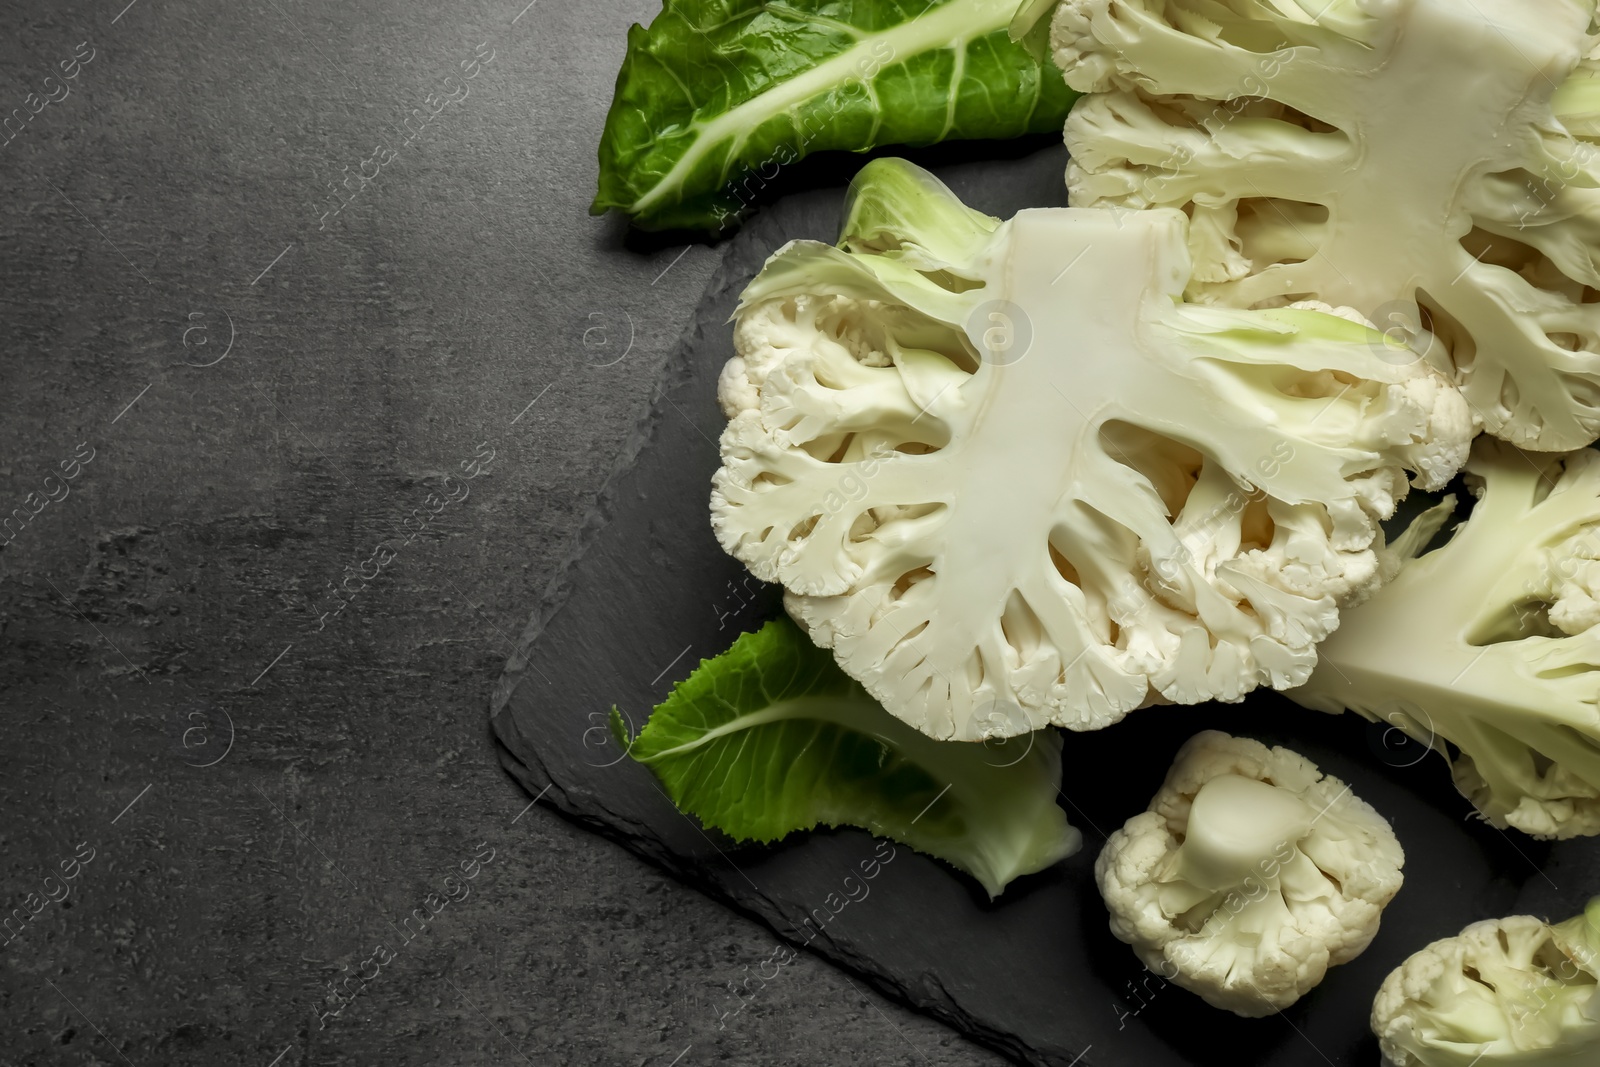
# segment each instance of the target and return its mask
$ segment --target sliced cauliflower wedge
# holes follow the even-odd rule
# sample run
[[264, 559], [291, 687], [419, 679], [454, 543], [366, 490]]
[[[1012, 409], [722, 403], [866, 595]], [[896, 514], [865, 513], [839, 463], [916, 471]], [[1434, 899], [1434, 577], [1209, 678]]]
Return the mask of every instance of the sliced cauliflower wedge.
[[1293, 751], [1206, 730], [1185, 743], [1149, 808], [1111, 835], [1094, 868], [1115, 937], [1131, 945], [1147, 968], [1218, 1007], [1246, 1017], [1260, 1017], [1288, 1007], [1322, 981], [1328, 967], [1355, 959], [1376, 936], [1382, 910], [1401, 887], [1404, 852], [1386, 820], [1345, 785]]
[[788, 612], [893, 714], [938, 739], [974, 740], [1019, 734], [1051, 724], [1095, 730], [1150, 701], [1237, 700], [1259, 684], [1281, 688], [1304, 682], [1343, 602], [1361, 599], [1376, 581], [1379, 524], [1406, 491], [1408, 469], [1424, 487], [1447, 481], [1464, 457], [1472, 425], [1459, 393], [1432, 369], [1392, 360], [1382, 336], [1365, 324], [1309, 308], [1244, 311], [1188, 305], [1180, 297], [1190, 271], [1182, 213], [1031, 209], [1003, 222], [967, 208], [933, 176], [901, 160], [874, 160], [853, 185], [840, 246], [793, 241], [773, 256], [744, 292], [719, 395], [728, 418], [710, 504], [717, 539], [758, 577], [785, 586]]
[[1352, 306], [1452, 371], [1488, 432], [1526, 447], [1559, 451], [1587, 445], [1600, 435], [1600, 68], [1594, 0], [1065, 0], [1055, 9], [1051, 40], [1070, 86], [1084, 92], [1066, 123], [1069, 186], [1075, 206], [1131, 209], [1178, 208], [1192, 214], [1190, 298], [1235, 307], [1266, 307], [1308, 298]]
[[1321, 662], [1307, 684], [1285, 694], [1306, 707], [1331, 712], [1349, 710], [1396, 728], [1449, 760], [1456, 786], [1493, 826], [1513, 827], [1543, 839], [1600, 834], [1600, 452], [1586, 449], [1563, 455], [1527, 453], [1488, 438], [1480, 438], [1465, 469], [1467, 485], [1477, 497], [1473, 511], [1443, 546], [1420, 555], [1454, 508], [1453, 498], [1426, 513], [1384, 553], [1386, 568], [1399, 571], [1368, 603], [1346, 613], [1340, 631], [1320, 648]]
[[1380, 1042], [1385, 1067], [1593, 1067], [1600, 1059], [1600, 900], [1591, 901], [1584, 914], [1554, 926], [1532, 916], [1522, 915], [1475, 923], [1456, 936], [1436, 941], [1411, 956], [1385, 980], [1372, 1006], [1371, 1025]]

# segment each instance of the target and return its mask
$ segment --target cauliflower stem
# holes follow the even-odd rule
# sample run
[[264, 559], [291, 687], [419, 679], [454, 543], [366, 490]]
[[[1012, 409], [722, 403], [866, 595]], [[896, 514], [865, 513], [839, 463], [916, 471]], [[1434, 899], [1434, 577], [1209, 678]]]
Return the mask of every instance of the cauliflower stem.
[[1349, 710], [1396, 727], [1447, 756], [1458, 787], [1492, 824], [1554, 839], [1600, 833], [1600, 529], [1600, 453], [1586, 450], [1563, 456], [1535, 455], [1483, 438], [1465, 469], [1478, 498], [1471, 515], [1441, 549], [1407, 560], [1431, 538], [1451, 505], [1440, 505], [1394, 546], [1399, 573], [1365, 605], [1347, 612], [1340, 630], [1320, 647], [1321, 663], [1307, 684], [1286, 694], [1305, 706], [1331, 712]]

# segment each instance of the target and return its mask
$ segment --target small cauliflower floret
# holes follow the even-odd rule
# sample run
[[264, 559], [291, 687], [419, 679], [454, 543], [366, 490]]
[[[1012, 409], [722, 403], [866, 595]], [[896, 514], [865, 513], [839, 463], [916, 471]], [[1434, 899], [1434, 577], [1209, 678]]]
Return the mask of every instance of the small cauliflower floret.
[[1490, 823], [1550, 839], [1600, 834], [1600, 571], [1600, 454], [1588, 449], [1565, 455], [1527, 454], [1503, 443], [1481, 438], [1464, 470], [1478, 502], [1442, 548], [1417, 556], [1443, 525], [1454, 505], [1453, 497], [1424, 515], [1386, 552], [1385, 571], [1399, 573], [1362, 606], [1346, 611], [1340, 630], [1320, 647], [1321, 663], [1307, 684], [1286, 694], [1305, 706], [1329, 712], [1349, 711], [1392, 725], [1451, 760], [1456, 785]]
[[1309, 298], [1353, 307], [1450, 369], [1489, 432], [1525, 447], [1554, 451], [1584, 446], [1600, 435], [1600, 67], [1592, 0], [1064, 0], [1055, 11], [1051, 38], [1068, 84], [1084, 93], [1066, 123], [1069, 189], [1076, 207], [1179, 208], [1192, 215], [1190, 299], [1236, 307], [1266, 307]]
[[[1600, 537], [1579, 535], [1546, 552], [1546, 567], [1555, 577], [1549, 592], [1548, 617], [1551, 624], [1567, 635], [1578, 635], [1600, 623]], [[1581, 465], [1592, 465], [1596, 462], [1591, 453], [1585, 453], [1576, 458]]]
[[1529, 915], [1474, 923], [1456, 936], [1436, 941], [1409, 958], [1387, 977], [1375, 999], [1370, 1020], [1388, 1067], [1593, 1067], [1600, 1059], [1600, 897], [1590, 903], [1585, 914], [1554, 927]]
[[1294, 752], [1208, 730], [1195, 736], [1183, 747], [1149, 808], [1112, 834], [1096, 863], [1096, 878], [1111, 915], [1111, 932], [1132, 947], [1147, 967], [1216, 1006], [1246, 1017], [1259, 1017], [1288, 1007], [1320, 982], [1329, 966], [1347, 962], [1361, 953], [1377, 933], [1382, 909], [1401, 887], [1404, 854], [1387, 821], [1343, 784]]
[[938, 739], [974, 740], [1056, 726], [1099, 729], [1149, 701], [1237, 700], [1259, 684], [1282, 688], [1305, 680], [1343, 602], [1359, 600], [1377, 580], [1378, 524], [1407, 490], [1407, 469], [1426, 487], [1445, 482], [1464, 459], [1472, 425], [1458, 392], [1429, 367], [1389, 360], [1383, 336], [1365, 325], [1311, 309], [1243, 311], [1187, 305], [1178, 300], [1188, 273], [1184, 216], [1172, 210], [1119, 218], [1109, 211], [1027, 210], [1005, 223], [966, 208], [933, 176], [900, 160], [870, 162], [854, 184], [840, 248], [802, 240], [780, 249], [745, 291], [719, 395], [728, 418], [710, 504], [718, 541], [762, 579], [783, 584], [789, 613], [893, 714]]

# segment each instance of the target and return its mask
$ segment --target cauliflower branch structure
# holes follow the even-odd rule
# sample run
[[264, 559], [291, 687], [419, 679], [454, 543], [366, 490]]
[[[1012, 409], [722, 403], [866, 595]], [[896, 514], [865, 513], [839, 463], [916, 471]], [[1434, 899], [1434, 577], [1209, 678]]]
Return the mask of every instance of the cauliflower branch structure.
[[728, 418], [710, 508], [719, 542], [759, 577], [786, 586], [788, 612], [893, 714], [938, 739], [1014, 736], [1052, 723], [1080, 730], [1105, 726], [1159, 694], [1171, 701], [1236, 700], [1259, 683], [1281, 688], [1305, 680], [1342, 601], [1360, 597], [1375, 580], [1377, 524], [1406, 490], [1405, 467], [1430, 486], [1448, 478], [1464, 457], [1471, 423], [1459, 394], [1433, 370], [1387, 362], [1382, 337], [1367, 326], [1309, 309], [1242, 311], [1181, 304], [1189, 267], [1181, 213], [1037, 209], [1003, 222], [968, 209], [934, 177], [900, 160], [879, 160], [864, 167], [853, 188], [840, 247], [798, 240], [778, 251], [744, 293], [719, 394]]
[[1490, 433], [1527, 447], [1553, 451], [1580, 447], [1600, 436], [1600, 105], [1600, 56], [1593, 54], [1592, 0], [1066, 0], [1055, 12], [1051, 39], [1070, 86], [1087, 93], [1068, 118], [1069, 188], [1078, 207], [1181, 208], [1193, 216], [1191, 298], [1236, 307], [1267, 307], [1309, 298], [1353, 307], [1385, 329], [1411, 334], [1414, 345], [1451, 370]]
[[1492, 824], [1551, 839], [1600, 834], [1600, 492], [1600, 453], [1585, 449], [1566, 456], [1529, 454], [1484, 437], [1465, 468], [1478, 502], [1442, 548], [1417, 556], [1445, 521], [1453, 500], [1431, 510], [1390, 548], [1400, 572], [1366, 604], [1345, 614], [1342, 627], [1319, 651], [1323, 660], [1307, 685], [1286, 694], [1301, 704], [1323, 711], [1352, 710], [1372, 720], [1386, 722], [1450, 757], [1445, 741], [1459, 752], [1450, 762], [1457, 787]]
[[1260, 1017], [1289, 1006], [1320, 982], [1329, 966], [1347, 962], [1361, 953], [1377, 933], [1382, 909], [1401, 887], [1404, 854], [1388, 823], [1344, 784], [1293, 751], [1206, 730], [1184, 745], [1150, 807], [1111, 835], [1096, 864], [1096, 875], [1117, 938], [1131, 945], [1149, 969], [1219, 1007], [1247, 1017]]
[[1581, 916], [1555, 926], [1531, 916], [1514, 916], [1472, 924], [1456, 936], [1435, 942], [1410, 957], [1385, 980], [1373, 1004], [1371, 1025], [1380, 1042], [1386, 1067], [1592, 1067], [1600, 1058], [1600, 901], [1595, 899]]

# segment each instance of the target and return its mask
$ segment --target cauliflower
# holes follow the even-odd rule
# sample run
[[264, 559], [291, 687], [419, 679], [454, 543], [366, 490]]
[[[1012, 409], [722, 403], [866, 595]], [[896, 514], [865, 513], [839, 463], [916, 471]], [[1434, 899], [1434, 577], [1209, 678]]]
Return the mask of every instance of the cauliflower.
[[1322, 980], [1329, 966], [1347, 962], [1361, 953], [1377, 933], [1382, 909], [1401, 888], [1404, 854], [1388, 823], [1344, 784], [1293, 751], [1206, 730], [1185, 743], [1149, 808], [1111, 835], [1095, 866], [1097, 881], [1110, 912], [1112, 934], [1132, 946], [1147, 967], [1216, 1006], [1246, 1017], [1259, 1017], [1290, 1006]]
[[794, 241], [774, 255], [744, 293], [719, 395], [728, 418], [710, 502], [717, 539], [760, 578], [786, 586], [788, 612], [893, 714], [936, 738], [970, 740], [1019, 734], [1053, 723], [1078, 730], [1103, 727], [1158, 695], [1170, 701], [1237, 700], [1260, 683], [1282, 688], [1305, 680], [1342, 600], [1359, 598], [1375, 580], [1377, 525], [1406, 490], [1405, 467], [1426, 487], [1444, 482], [1464, 458], [1471, 421], [1457, 392], [1431, 369], [1388, 361], [1382, 337], [1365, 325], [1308, 309], [1245, 311], [1184, 305], [1178, 299], [1188, 274], [1183, 215], [1163, 210], [1122, 219], [1107, 211], [1038, 208], [1003, 222], [968, 209], [932, 175], [896, 159], [866, 165], [853, 187], [841, 247]]
[[1307, 684], [1286, 694], [1305, 706], [1329, 712], [1351, 711], [1392, 725], [1451, 759], [1443, 740], [1457, 749], [1451, 770], [1458, 787], [1491, 824], [1553, 839], [1600, 833], [1600, 562], [1600, 454], [1587, 449], [1567, 455], [1533, 455], [1483, 437], [1465, 468], [1477, 500], [1472, 513], [1441, 549], [1418, 556], [1448, 516], [1453, 498], [1426, 514], [1392, 546], [1390, 555], [1398, 574], [1365, 605], [1346, 612], [1342, 626], [1320, 649], [1321, 663]]
[[1591, 1067], [1600, 1060], [1600, 898], [1596, 898], [1580, 916], [1554, 927], [1532, 916], [1515, 916], [1471, 924], [1456, 937], [1436, 941], [1409, 958], [1386, 978], [1373, 1004], [1371, 1022], [1388, 1067], [1507, 1067], [1514, 1065]]
[[1600, 64], [1592, 0], [1064, 0], [1054, 14], [1051, 39], [1070, 86], [1086, 92], [1066, 122], [1072, 202], [1081, 207], [1178, 208], [1192, 214], [1190, 299], [1244, 308], [1274, 306], [1309, 297], [1355, 308], [1453, 373], [1489, 432], [1525, 447], [1563, 451], [1600, 437]]

